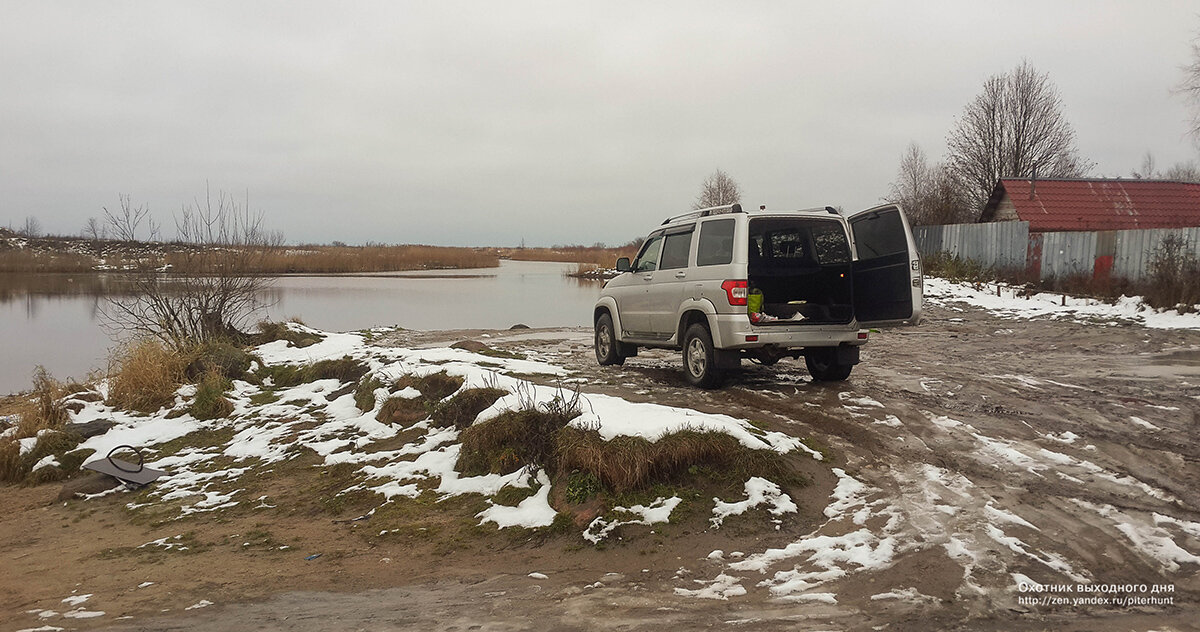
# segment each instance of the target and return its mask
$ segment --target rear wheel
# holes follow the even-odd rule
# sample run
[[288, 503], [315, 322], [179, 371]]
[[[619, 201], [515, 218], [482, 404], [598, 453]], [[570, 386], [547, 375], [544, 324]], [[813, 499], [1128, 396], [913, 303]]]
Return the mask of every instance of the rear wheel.
[[596, 357], [599, 364], [603, 366], [624, 364], [625, 356], [620, 354], [614, 328], [611, 317], [608, 313], [604, 313], [597, 320], [595, 326], [594, 345]]
[[854, 365], [838, 363], [836, 349], [832, 348], [823, 348], [809, 351], [805, 357], [806, 364], [812, 378], [817, 381], [842, 381], [848, 378]]
[[697, 323], [689, 326], [684, 335], [682, 356], [685, 375], [689, 383], [695, 386], [707, 389], [714, 388], [719, 385], [721, 376], [717, 363], [716, 351], [713, 345], [710, 333], [705, 325]]

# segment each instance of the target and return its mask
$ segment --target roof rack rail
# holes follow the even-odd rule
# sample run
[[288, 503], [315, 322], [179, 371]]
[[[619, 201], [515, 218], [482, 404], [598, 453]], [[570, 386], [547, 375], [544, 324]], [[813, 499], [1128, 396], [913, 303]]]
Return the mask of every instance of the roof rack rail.
[[698, 210], [665, 219], [661, 225], [665, 225], [671, 222], [688, 219], [697, 219], [705, 216], [729, 213], [740, 213], [744, 212], [740, 204], [736, 203], [730, 205], [716, 206]]

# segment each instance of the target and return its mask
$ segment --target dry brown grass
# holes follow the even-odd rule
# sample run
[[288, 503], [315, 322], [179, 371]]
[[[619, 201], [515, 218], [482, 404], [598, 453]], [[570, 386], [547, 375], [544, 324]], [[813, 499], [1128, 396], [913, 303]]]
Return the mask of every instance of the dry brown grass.
[[117, 408], [145, 413], [152, 413], [174, 402], [174, 393], [184, 381], [189, 359], [171, 351], [154, 339], [144, 339], [131, 344], [117, 354], [112, 363], [108, 403]]
[[[300, 246], [293, 248], [274, 248], [260, 256], [253, 257], [254, 267], [245, 273], [269, 275], [297, 273], [344, 273], [401, 271], [433, 269], [485, 268], [498, 266], [499, 258], [494, 249], [416, 245], [390, 246]], [[101, 259], [97, 256], [78, 252], [22, 249], [0, 251], [0, 273], [79, 273], [94, 272]], [[106, 266], [118, 269], [130, 263], [143, 269], [156, 269], [167, 263], [178, 269], [194, 265], [195, 256], [187, 253], [195, 247], [185, 244], [148, 245], [123, 244], [132, 249], [142, 249], [138, 254], [109, 252], [104, 255]]]
[[383, 404], [376, 416], [377, 420], [384, 423], [397, 424], [405, 427], [430, 416], [430, 406], [424, 397], [407, 398], [403, 397], [392, 397]]
[[49, 375], [41, 365], [34, 372], [33, 387], [30, 392], [6, 398], [2, 414], [18, 418], [16, 433], [7, 440], [0, 441], [0, 481], [17, 481], [23, 479], [34, 462], [29, 456], [21, 457], [17, 440], [37, 436], [40, 431], [59, 429], [68, 421], [69, 416], [62, 399], [66, 392], [62, 384]]
[[55, 253], [38, 252], [23, 249], [0, 251], [0, 273], [16, 273], [20, 274], [41, 273], [74, 273], [91, 272], [99, 262], [95, 257], [71, 252]]
[[468, 427], [460, 436], [461, 448], [455, 468], [467, 475], [479, 475], [489, 473], [506, 474], [527, 466], [543, 467], [551, 471], [555, 469], [554, 439], [556, 432], [566, 424], [571, 417], [530, 409], [506, 411], [493, 419]]
[[620, 436], [606, 441], [594, 430], [565, 427], [557, 432], [555, 449], [558, 472], [563, 475], [576, 470], [592, 474], [614, 492], [621, 493], [668, 481], [694, 467], [718, 468], [739, 478], [758, 475], [783, 484], [797, 481], [797, 476], [781, 455], [771, 451], [749, 449], [729, 434], [709, 431], [682, 430], [665, 435], [654, 442], [638, 437]]
[[637, 248], [633, 246], [627, 246], [611, 248], [586, 247], [582, 246], [570, 246], [568, 247], [509, 249], [503, 249], [498, 251], [501, 255], [514, 260], [529, 261], [549, 261], [588, 264], [606, 269], [614, 268], [617, 259], [621, 257], [632, 257], [636, 255]]
[[380, 272], [433, 269], [485, 268], [498, 266], [498, 258], [495, 253], [485, 249], [410, 245], [393, 246], [304, 246], [273, 251], [263, 258], [260, 269], [254, 272], [265, 274]]

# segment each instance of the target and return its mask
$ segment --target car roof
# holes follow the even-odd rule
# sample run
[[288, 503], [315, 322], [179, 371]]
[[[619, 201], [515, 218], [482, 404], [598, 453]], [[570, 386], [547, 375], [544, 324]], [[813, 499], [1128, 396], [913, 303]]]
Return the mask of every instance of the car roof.
[[663, 221], [659, 228], [727, 215], [744, 215], [750, 218], [761, 217], [782, 217], [802, 215], [829, 217], [842, 217], [835, 208], [830, 206], [795, 210], [770, 210], [760, 209], [747, 212], [742, 210], [739, 204], [727, 206], [696, 210], [676, 216], [670, 217]]

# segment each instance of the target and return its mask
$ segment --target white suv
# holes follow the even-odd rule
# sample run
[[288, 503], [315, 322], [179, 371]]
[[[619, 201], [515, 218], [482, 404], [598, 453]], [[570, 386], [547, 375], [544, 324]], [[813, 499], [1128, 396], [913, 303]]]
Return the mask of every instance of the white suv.
[[739, 204], [696, 211], [667, 220], [647, 237], [634, 262], [621, 257], [616, 268], [623, 273], [607, 282], [594, 309], [595, 351], [600, 365], [621, 364], [641, 347], [682, 349], [685, 374], [690, 383], [707, 389], [719, 386], [723, 370], [737, 367], [744, 356], [770, 366], [783, 357], [804, 358], [814, 380], [845, 380], [859, 360], [859, 347], [867, 342], [869, 327], [917, 324], [920, 316], [923, 287], [920, 261], [907, 219], [899, 206], [887, 205], [845, 215], [832, 208], [787, 212], [744, 212]]

